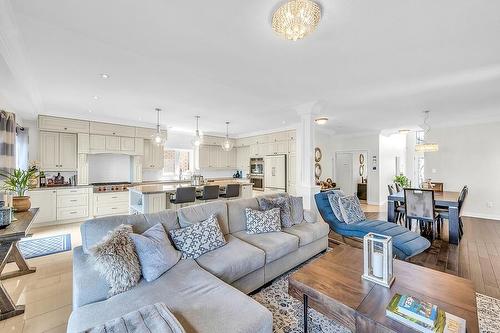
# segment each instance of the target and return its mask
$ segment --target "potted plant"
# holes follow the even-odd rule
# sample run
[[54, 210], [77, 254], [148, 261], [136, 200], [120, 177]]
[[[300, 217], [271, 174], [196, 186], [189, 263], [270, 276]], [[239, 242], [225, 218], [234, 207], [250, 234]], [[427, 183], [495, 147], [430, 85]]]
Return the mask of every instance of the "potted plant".
[[407, 188], [411, 186], [410, 180], [405, 175], [401, 174], [402, 175], [395, 176], [394, 179], [394, 183], [398, 184], [403, 188]]
[[23, 212], [29, 210], [31, 206], [30, 197], [25, 195], [27, 191], [35, 187], [33, 184], [32, 179], [36, 178], [36, 170], [32, 168], [28, 170], [15, 169], [10, 173], [0, 173], [0, 176], [4, 177], [3, 182], [2, 189], [11, 192], [15, 192], [17, 195], [13, 197], [13, 201], [12, 203], [13, 207], [16, 212]]

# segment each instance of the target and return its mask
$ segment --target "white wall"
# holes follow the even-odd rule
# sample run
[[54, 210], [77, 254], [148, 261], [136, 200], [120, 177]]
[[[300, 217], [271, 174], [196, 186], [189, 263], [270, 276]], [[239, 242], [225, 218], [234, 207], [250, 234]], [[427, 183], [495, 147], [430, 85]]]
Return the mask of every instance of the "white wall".
[[[347, 136], [345, 135], [332, 137], [332, 149], [334, 154], [337, 152], [367, 152], [368, 157], [365, 163], [367, 167], [365, 174], [367, 178], [367, 199], [368, 203], [377, 205], [380, 204], [379, 181], [379, 169], [378, 165], [379, 155], [379, 134], [372, 134], [374, 135], [354, 136]], [[372, 162], [373, 156], [376, 156], [377, 162], [376, 170], [372, 170], [374, 166]], [[333, 165], [335, 165], [335, 155], [333, 155]], [[358, 170], [354, 170], [355, 174], [357, 174]], [[335, 175], [333, 179], [335, 182]]]
[[[434, 128], [426, 136], [426, 141], [439, 143], [439, 152], [425, 153], [425, 176], [435, 181], [443, 181], [444, 189], [450, 191], [458, 191], [466, 184], [469, 188], [469, 195], [466, 200], [463, 210], [463, 215], [496, 219], [500, 219], [500, 122], [495, 123], [445, 128]], [[491, 202], [491, 207], [487, 204]]]
[[[393, 183], [394, 177], [405, 171], [406, 157], [406, 135], [396, 134], [389, 135], [391, 136], [380, 135], [379, 140], [379, 178], [380, 180], [379, 197], [380, 202], [385, 203], [389, 194], [388, 191], [388, 185]], [[396, 157], [399, 157], [399, 168], [396, 167]]]

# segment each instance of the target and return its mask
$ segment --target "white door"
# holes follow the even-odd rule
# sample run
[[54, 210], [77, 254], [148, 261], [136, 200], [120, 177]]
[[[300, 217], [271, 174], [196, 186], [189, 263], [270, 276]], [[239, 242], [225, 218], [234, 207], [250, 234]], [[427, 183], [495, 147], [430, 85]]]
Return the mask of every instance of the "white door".
[[337, 185], [346, 195], [350, 195], [355, 194], [355, 187], [353, 175], [353, 153], [336, 153], [335, 173], [335, 177]]
[[41, 170], [48, 171], [54, 171], [59, 169], [59, 133], [51, 132], [40, 132], [40, 152]]
[[77, 171], [77, 135], [68, 133], [59, 133], [59, 160], [60, 170], [67, 171]]

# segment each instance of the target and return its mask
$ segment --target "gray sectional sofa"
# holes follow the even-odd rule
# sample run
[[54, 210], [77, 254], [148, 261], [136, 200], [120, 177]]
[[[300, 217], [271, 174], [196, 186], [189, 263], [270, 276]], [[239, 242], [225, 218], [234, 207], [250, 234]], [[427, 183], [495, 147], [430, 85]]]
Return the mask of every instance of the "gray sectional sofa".
[[[82, 246], [73, 249], [73, 311], [68, 322], [68, 332], [79, 332], [148, 305], [160, 302], [165, 303], [187, 332], [225, 333], [246, 332], [251, 333], [272, 332], [272, 316], [270, 311], [246, 295], [327, 248], [329, 225], [316, 219], [316, 215], [305, 209], [303, 222], [280, 232], [252, 235], [246, 233], [245, 208], [259, 209], [258, 202], [255, 198], [226, 201], [219, 201], [146, 215], [129, 215], [99, 218], [87, 221], [81, 225]], [[156, 280], [149, 283], [142, 279], [137, 286], [126, 292], [107, 298], [108, 288], [106, 281], [95, 271], [88, 259], [88, 250], [97, 243], [111, 230], [121, 224], [132, 224], [134, 232], [141, 233], [160, 222], [168, 230], [180, 228], [182, 220], [201, 221], [209, 217], [212, 213], [216, 213], [221, 228], [227, 240], [227, 244], [194, 260], [190, 259], [182, 260]]]

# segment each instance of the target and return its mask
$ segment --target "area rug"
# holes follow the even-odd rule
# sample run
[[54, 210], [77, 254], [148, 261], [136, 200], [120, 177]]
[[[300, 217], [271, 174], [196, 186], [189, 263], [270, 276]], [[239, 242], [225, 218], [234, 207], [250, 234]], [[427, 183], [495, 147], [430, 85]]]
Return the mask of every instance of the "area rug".
[[[303, 333], [303, 307], [300, 301], [288, 295], [288, 277], [299, 268], [285, 274], [273, 281], [271, 285], [262, 289], [251, 297], [270, 310], [273, 315], [273, 333]], [[496, 333], [500, 332], [500, 300], [482, 294], [476, 293], [479, 327], [481, 333]], [[334, 321], [329, 319], [313, 309], [309, 309], [309, 333], [339, 333], [350, 332], [350, 330]]]
[[39, 257], [71, 250], [71, 234], [65, 234], [63, 235], [59, 235], [42, 238], [32, 238], [21, 240], [18, 244], [19, 249], [24, 258], [27, 259]]

